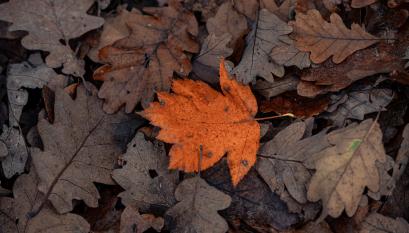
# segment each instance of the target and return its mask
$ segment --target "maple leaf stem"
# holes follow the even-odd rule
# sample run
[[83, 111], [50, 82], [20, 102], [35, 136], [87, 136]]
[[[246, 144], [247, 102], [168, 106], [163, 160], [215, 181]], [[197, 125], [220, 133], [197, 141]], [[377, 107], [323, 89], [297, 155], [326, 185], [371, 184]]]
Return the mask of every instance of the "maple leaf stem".
[[266, 117], [258, 118], [254, 118], [255, 121], [259, 121], [271, 119], [274, 119], [288, 116], [289, 117], [295, 118], [295, 116], [291, 113], [286, 113], [286, 114], [275, 116]]

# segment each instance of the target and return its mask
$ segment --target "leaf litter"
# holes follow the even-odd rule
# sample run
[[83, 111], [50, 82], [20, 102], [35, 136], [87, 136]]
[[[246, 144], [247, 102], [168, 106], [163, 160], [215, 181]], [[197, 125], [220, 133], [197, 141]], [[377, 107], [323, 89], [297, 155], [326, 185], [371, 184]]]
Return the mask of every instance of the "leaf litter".
[[408, 100], [408, 35], [406, 1], [376, 1], [210, 0], [106, 1], [11, 0], [0, 5], [0, 36], [0, 114], [0, 232], [272, 232], [277, 233], [328, 232], [407, 232], [409, 215], [407, 206], [408, 148], [407, 106]]

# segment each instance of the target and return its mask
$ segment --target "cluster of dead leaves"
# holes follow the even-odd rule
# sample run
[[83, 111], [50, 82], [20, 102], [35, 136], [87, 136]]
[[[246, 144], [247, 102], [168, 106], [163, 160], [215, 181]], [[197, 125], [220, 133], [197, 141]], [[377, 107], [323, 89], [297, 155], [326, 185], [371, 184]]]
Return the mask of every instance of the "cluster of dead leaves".
[[226, 232], [345, 232], [348, 226], [350, 232], [409, 232], [408, 216], [398, 215], [388, 205], [388, 199], [406, 190], [402, 184], [409, 159], [409, 127], [405, 118], [409, 97], [407, 93], [409, 48], [408, 1], [353, 0], [349, 1], [321, 0], [226, 0], [95, 1], [91, 0], [11, 0], [0, 5], [0, 41], [15, 42], [15, 55], [8, 53], [0, 61], [0, 123], [2, 127], [0, 138], [0, 232], [175, 232], [219, 233]]

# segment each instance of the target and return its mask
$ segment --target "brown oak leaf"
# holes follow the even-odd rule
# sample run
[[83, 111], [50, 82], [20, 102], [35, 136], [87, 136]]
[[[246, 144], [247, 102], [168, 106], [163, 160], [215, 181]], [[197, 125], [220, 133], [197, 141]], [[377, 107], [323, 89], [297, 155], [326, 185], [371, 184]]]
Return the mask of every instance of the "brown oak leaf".
[[126, 22], [130, 28], [131, 32], [129, 36], [119, 40], [110, 45], [103, 48], [99, 51], [99, 58], [105, 65], [97, 69], [94, 73], [94, 79], [104, 81], [98, 94], [99, 97], [105, 99], [104, 110], [109, 113], [116, 112], [123, 104], [127, 113], [132, 112], [136, 105], [141, 101], [143, 107], [147, 107], [149, 103], [153, 100], [155, 91], [169, 91], [174, 71], [182, 76], [187, 76], [191, 70], [190, 56], [186, 53], [197, 53], [199, 49], [199, 44], [192, 38], [198, 35], [198, 26], [194, 15], [183, 8], [180, 3], [175, 0], [170, 2], [168, 7], [143, 8], [144, 13], [134, 14]]
[[409, 228], [409, 223], [403, 218], [398, 218], [394, 219], [375, 212], [373, 213], [372, 213], [366, 218], [362, 224], [362, 229], [358, 232], [361, 233], [386, 233], [390, 232], [397, 233], [407, 233]]
[[[40, 115], [37, 127], [44, 146], [43, 151], [36, 149], [32, 152], [33, 163], [40, 179], [39, 190], [45, 194], [43, 202], [50, 201], [59, 213], [66, 213], [73, 209], [72, 199], [83, 200], [89, 207], [97, 207], [99, 196], [98, 190], [93, 182], [97, 182], [105, 184], [114, 184], [111, 174], [118, 156], [120, 155], [126, 141], [140, 123], [136, 120], [122, 113], [108, 115], [102, 111], [102, 101], [97, 98], [95, 87], [88, 83], [87, 88], [92, 88], [94, 93], [87, 91], [83, 85], [78, 86], [75, 101], [62, 88], [57, 88], [55, 94], [55, 119], [52, 125]], [[41, 206], [37, 211], [41, 211]]]
[[160, 232], [164, 225], [164, 219], [160, 217], [156, 217], [152, 215], [148, 214], [143, 214], [141, 215], [138, 211], [138, 210], [131, 206], [127, 206], [121, 215], [120, 226], [120, 232], [118, 233], [142, 233], [149, 229], [150, 228], [152, 228], [158, 232]]
[[43, 50], [50, 53], [46, 59], [46, 64], [52, 68], [57, 68], [63, 66], [62, 71], [66, 74], [72, 74], [77, 76], [81, 76], [85, 73], [83, 61], [79, 60], [75, 55], [75, 52], [69, 47], [69, 40], [80, 36], [89, 31], [99, 27], [105, 22], [102, 18], [89, 15], [85, 12], [94, 4], [94, 0], [69, 0], [65, 1], [53, 0], [48, 1], [36, 0], [13, 0], [0, 5], [0, 20], [8, 21], [14, 23], [10, 26], [9, 31], [15, 31], [20, 30], [27, 31], [30, 33], [22, 39], [21, 43], [25, 48], [35, 50]]
[[332, 61], [337, 64], [340, 63], [356, 51], [367, 47], [378, 42], [378, 38], [364, 31], [364, 29], [357, 24], [352, 24], [351, 29], [347, 28], [338, 14], [332, 13], [330, 17], [330, 23], [324, 20], [318, 10], [310, 10], [305, 14], [301, 13], [296, 15], [296, 19], [293, 23], [295, 40], [295, 45], [300, 51], [311, 52], [310, 59], [315, 63], [322, 63], [330, 57], [332, 56]]

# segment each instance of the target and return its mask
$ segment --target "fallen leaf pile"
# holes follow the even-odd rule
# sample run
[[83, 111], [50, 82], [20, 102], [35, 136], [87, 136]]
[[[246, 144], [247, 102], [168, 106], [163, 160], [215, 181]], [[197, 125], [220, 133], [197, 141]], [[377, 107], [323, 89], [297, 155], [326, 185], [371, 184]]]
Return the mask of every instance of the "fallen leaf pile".
[[6, 0], [0, 4], [0, 233], [141, 233], [146, 232], [205, 233], [244, 232], [267, 233], [409, 233], [409, 123], [408, 119], [409, 97], [409, 0], [149, 0]]

